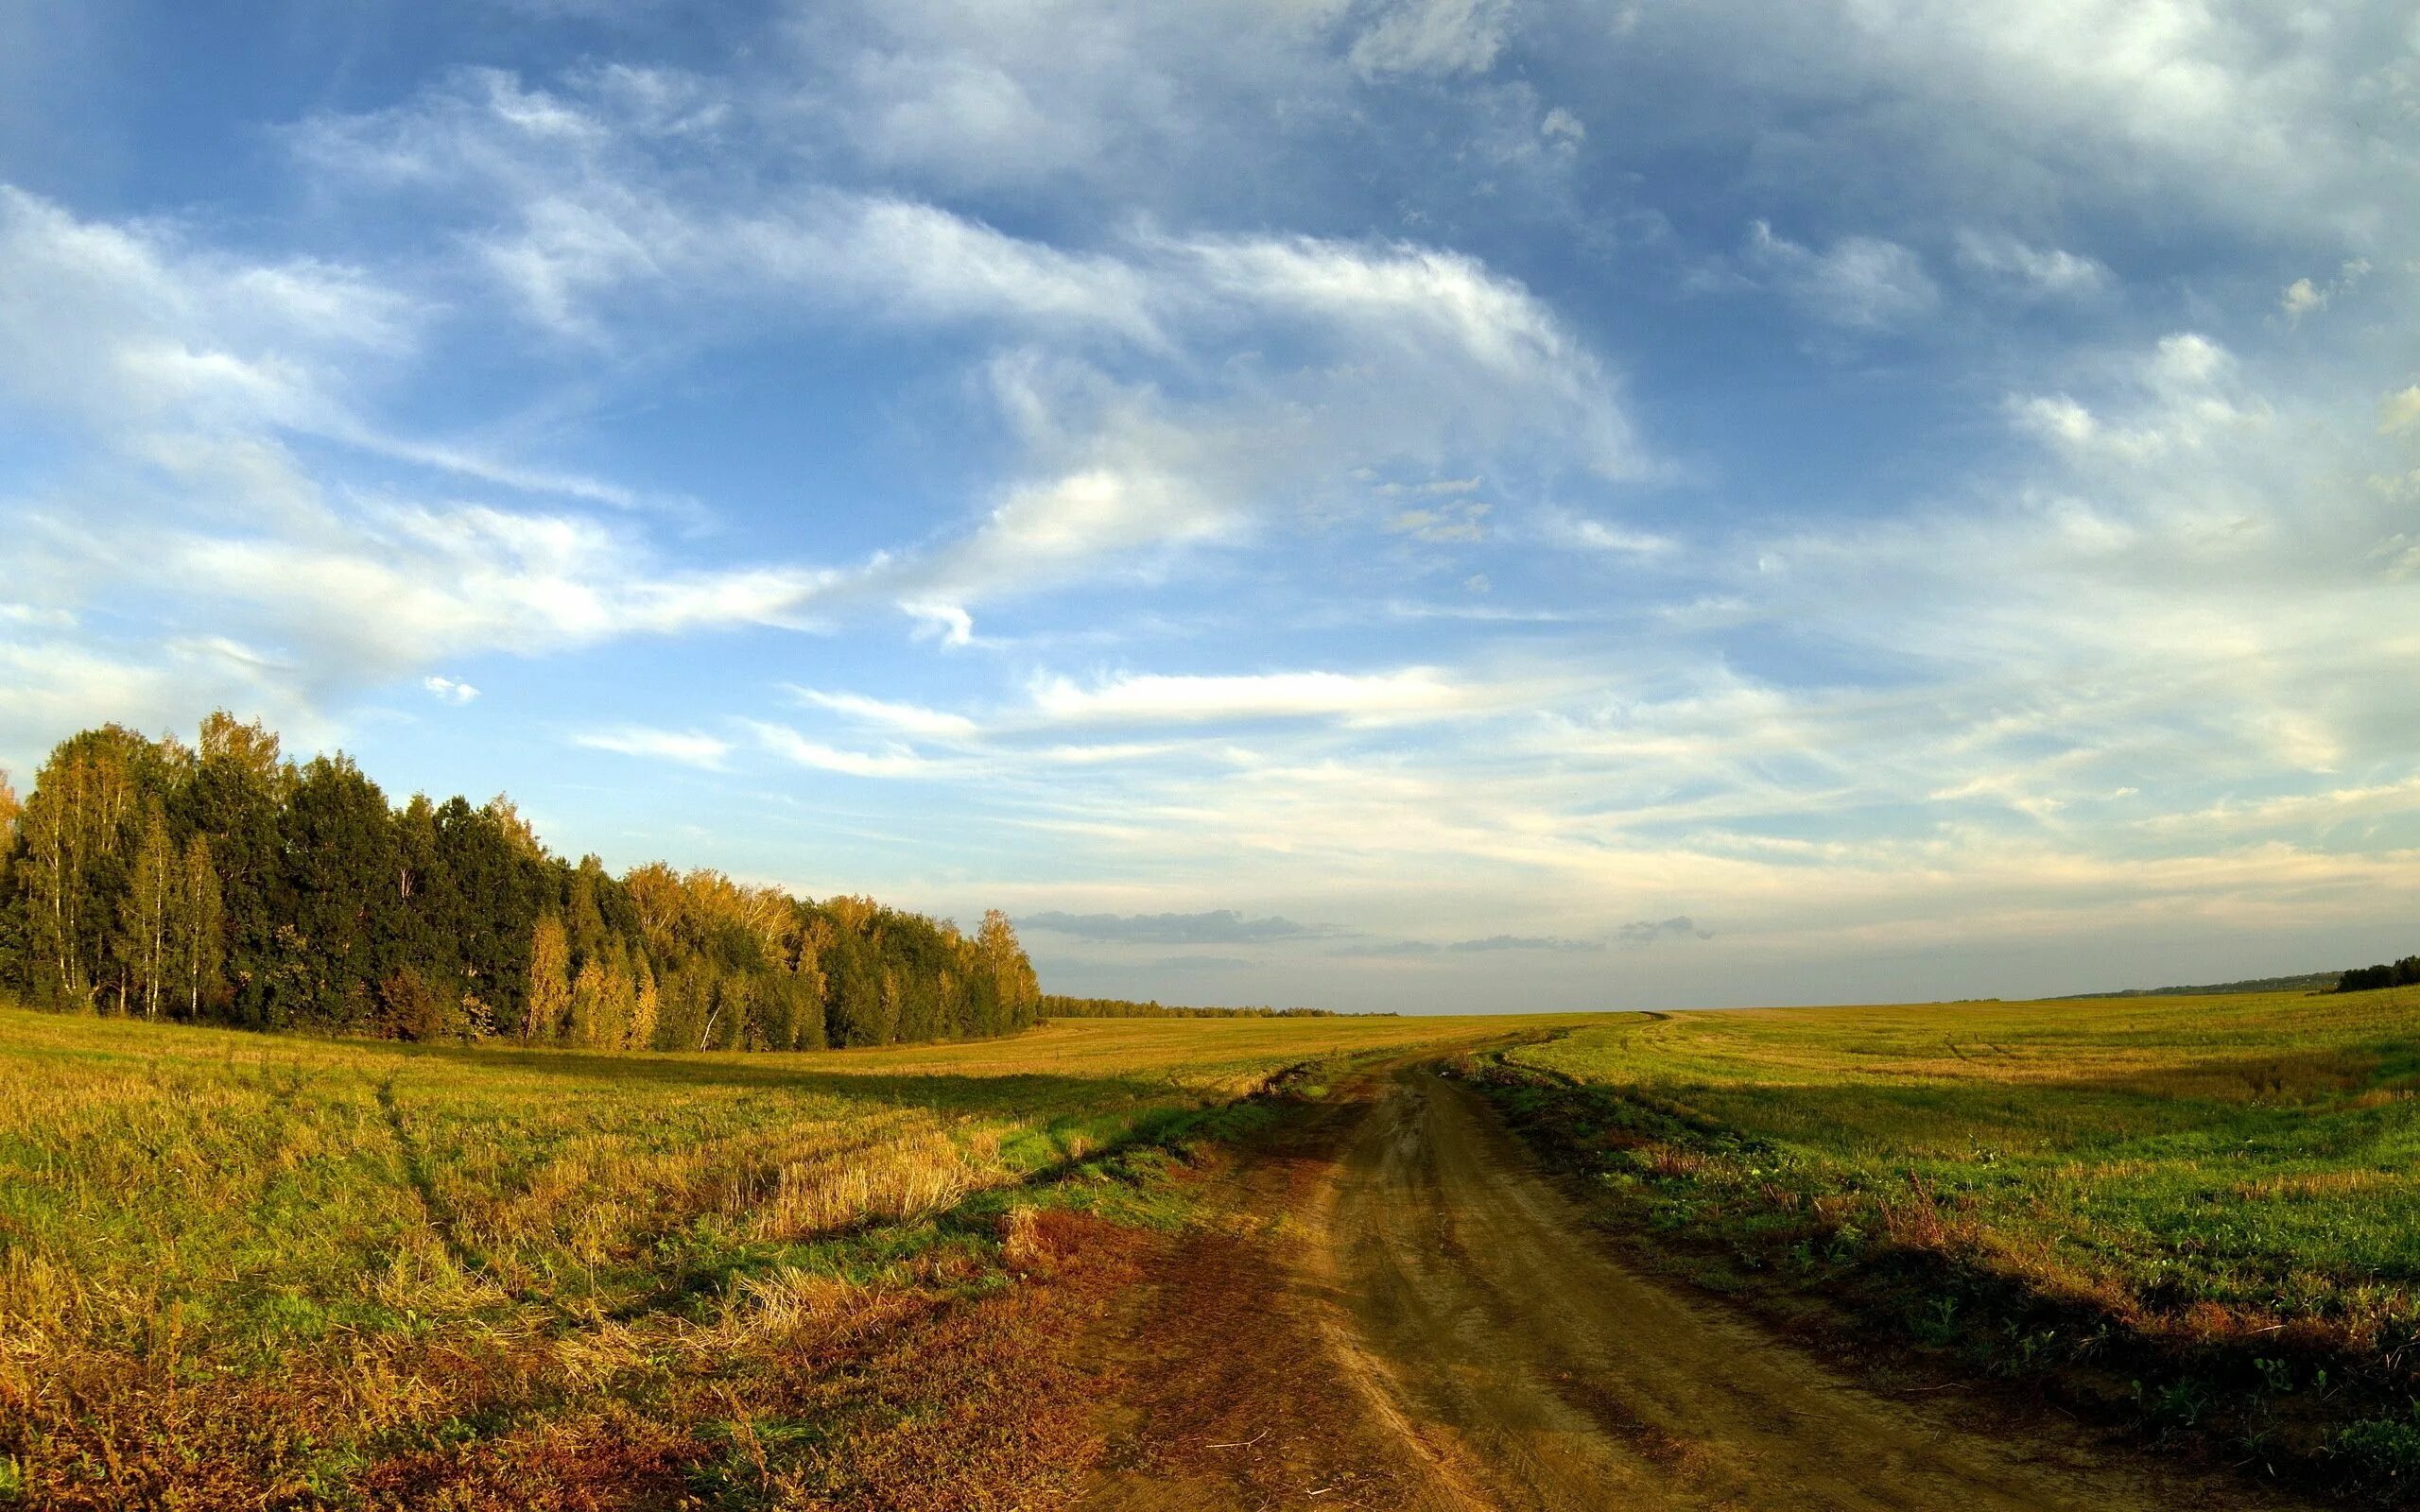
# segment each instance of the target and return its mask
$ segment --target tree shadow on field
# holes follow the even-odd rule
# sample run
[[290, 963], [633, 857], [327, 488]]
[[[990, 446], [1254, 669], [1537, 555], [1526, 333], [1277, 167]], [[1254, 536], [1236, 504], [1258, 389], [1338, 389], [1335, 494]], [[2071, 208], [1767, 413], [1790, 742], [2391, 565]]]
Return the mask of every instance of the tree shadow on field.
[[2406, 1041], [2383, 1041], [2370, 1044], [2286, 1052], [2258, 1052], [2179, 1061], [2175, 1064], [2114, 1071], [2102, 1075], [2070, 1078], [2046, 1084], [2056, 1090], [2232, 1105], [2315, 1104], [2420, 1076], [2420, 1049]]

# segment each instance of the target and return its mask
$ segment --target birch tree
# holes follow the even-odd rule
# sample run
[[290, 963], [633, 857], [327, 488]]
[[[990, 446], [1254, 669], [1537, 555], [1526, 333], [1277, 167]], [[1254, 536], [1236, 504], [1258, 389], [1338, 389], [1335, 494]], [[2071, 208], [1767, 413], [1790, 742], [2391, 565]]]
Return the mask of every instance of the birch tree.
[[570, 1013], [571, 1002], [569, 944], [562, 920], [551, 914], [542, 917], [534, 927], [522, 1034], [523, 1040], [551, 1040], [559, 1037]]
[[643, 956], [638, 964], [632, 1006], [624, 1041], [624, 1049], [646, 1050], [652, 1048], [659, 1014], [659, 989], [653, 972]]
[[171, 921], [179, 888], [181, 868], [160, 805], [152, 803], [144, 823], [128, 886], [119, 902], [120, 923], [118, 941], [122, 1008], [126, 1006], [126, 988], [130, 985], [145, 1018], [156, 1021], [163, 993], [169, 978]]
[[205, 837], [198, 833], [189, 839], [180, 863], [171, 918], [173, 964], [185, 991], [188, 1019], [198, 1019], [204, 990], [216, 991], [223, 959], [223, 927], [221, 889]]

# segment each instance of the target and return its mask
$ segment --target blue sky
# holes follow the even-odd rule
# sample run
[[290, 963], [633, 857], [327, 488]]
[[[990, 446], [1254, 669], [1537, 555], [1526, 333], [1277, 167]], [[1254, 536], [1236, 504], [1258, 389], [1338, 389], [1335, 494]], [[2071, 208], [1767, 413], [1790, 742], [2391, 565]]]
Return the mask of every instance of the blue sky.
[[342, 745], [395, 793], [509, 790], [561, 850], [685, 864], [968, 917], [1007, 906], [1053, 988], [1199, 1001], [1490, 1009], [2019, 995], [2315, 968], [2419, 949], [2420, 666], [2420, 27], [2407, 7], [2073, 0], [2014, 9], [1903, 0], [1536, 5], [1440, 0], [658, 5], [573, 0], [193, 6], [26, 0], [0, 18], [0, 762], [24, 775], [60, 735], [102, 719], [182, 730], [217, 704], [272, 720], [298, 748]]

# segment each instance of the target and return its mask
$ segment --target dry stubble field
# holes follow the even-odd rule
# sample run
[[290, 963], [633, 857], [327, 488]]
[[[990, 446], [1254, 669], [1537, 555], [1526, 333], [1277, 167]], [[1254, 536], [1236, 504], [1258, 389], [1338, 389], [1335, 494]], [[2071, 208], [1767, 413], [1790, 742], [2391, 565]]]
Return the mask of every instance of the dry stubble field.
[[1003, 1506], [1080, 1471], [1089, 1449], [1085, 1388], [1057, 1341], [1090, 1290], [1115, 1288], [1138, 1234], [1184, 1221], [1182, 1185], [1151, 1178], [1184, 1144], [1266, 1115], [1234, 1102], [1283, 1069], [1308, 1061], [1468, 1043], [1516, 1026], [1498, 1019], [1070, 1021], [1003, 1041], [784, 1056], [627, 1056], [314, 1040], [0, 1009], [0, 1497], [45, 1506]]

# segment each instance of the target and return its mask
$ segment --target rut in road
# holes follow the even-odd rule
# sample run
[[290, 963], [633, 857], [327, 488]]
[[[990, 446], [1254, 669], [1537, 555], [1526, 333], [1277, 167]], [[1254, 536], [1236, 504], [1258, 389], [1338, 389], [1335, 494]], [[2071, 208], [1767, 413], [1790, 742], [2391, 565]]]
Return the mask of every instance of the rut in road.
[[[2302, 1505], [2237, 1482], [2180, 1476], [2098, 1450], [2084, 1435], [2026, 1433], [2011, 1443], [1952, 1421], [1939, 1408], [1873, 1395], [1751, 1323], [1627, 1269], [1589, 1238], [1578, 1211], [1531, 1163], [1482, 1098], [1426, 1068], [1409, 1066], [1358, 1088], [1355, 1110], [1333, 1116], [1319, 1179], [1292, 1183], [1293, 1212], [1261, 1252], [1267, 1275], [1239, 1281], [1240, 1251], [1222, 1256], [1217, 1277], [1191, 1276], [1160, 1303], [1162, 1333], [1137, 1332], [1136, 1352], [1161, 1345], [1159, 1401], [1132, 1434], [1210, 1436], [1185, 1404], [1219, 1396], [1224, 1424], [1260, 1421], [1275, 1439], [1224, 1469], [1201, 1451], [1137, 1455], [1093, 1489], [1093, 1509], [1254, 1507], [1285, 1503], [1461, 1512], [1859, 1509], [1990, 1511]], [[1251, 1290], [1267, 1315], [1231, 1318], [1186, 1338], [1177, 1320], [1187, 1307], [1213, 1306], [1220, 1283]], [[1251, 1391], [1255, 1368], [1285, 1378], [1243, 1409], [1228, 1399]], [[1167, 1351], [1217, 1352], [1216, 1377]], [[1320, 1357], [1315, 1386], [1300, 1358]]]

